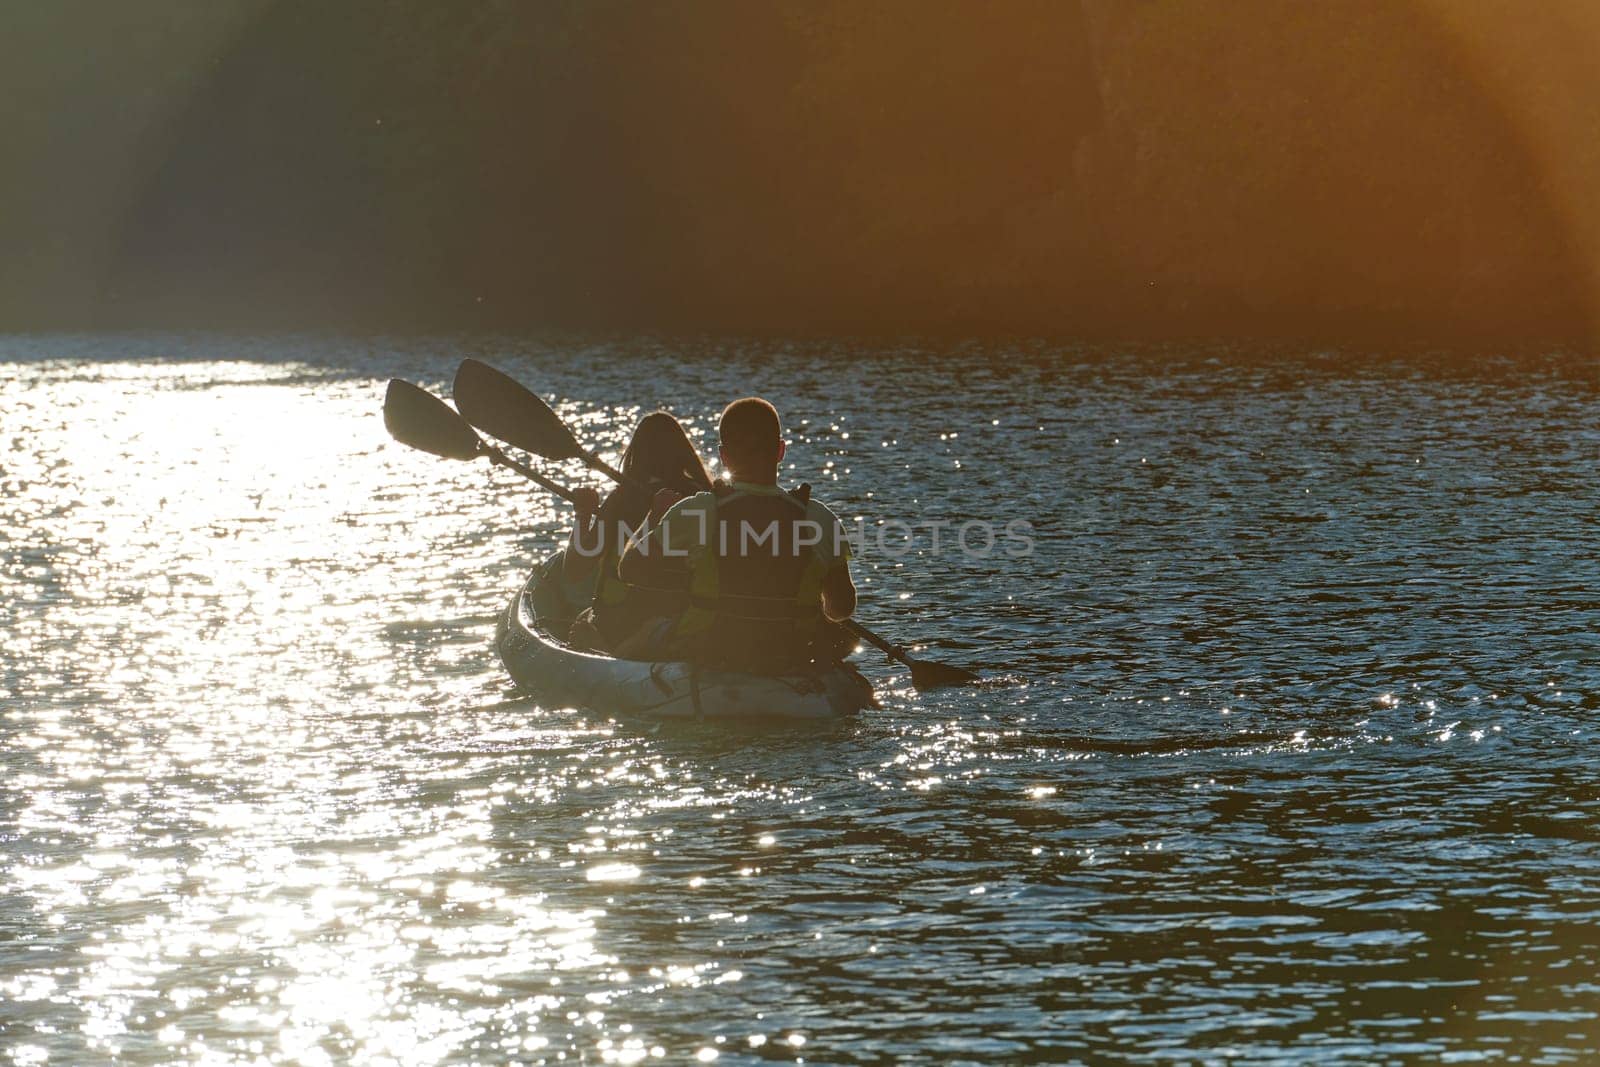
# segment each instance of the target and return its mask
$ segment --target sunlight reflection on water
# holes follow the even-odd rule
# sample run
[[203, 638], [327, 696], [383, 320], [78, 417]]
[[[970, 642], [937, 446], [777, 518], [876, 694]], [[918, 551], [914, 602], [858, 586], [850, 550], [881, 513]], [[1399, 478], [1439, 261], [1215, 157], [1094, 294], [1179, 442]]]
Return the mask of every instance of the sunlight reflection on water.
[[[852, 351], [760, 371], [728, 354], [641, 344], [629, 368], [582, 367], [555, 348], [501, 357], [470, 345], [74, 339], [15, 341], [0, 353], [6, 400], [4, 555], [0, 1044], [16, 1063], [376, 1063], [810, 1059], [814, 1062], [1194, 1057], [1362, 1062], [1530, 1050], [1554, 1063], [1594, 1049], [1600, 867], [1589, 721], [1600, 703], [1593, 538], [1600, 417], [1593, 381], [1562, 368], [1494, 377], [1294, 365]], [[614, 459], [626, 423], [659, 399], [708, 434], [719, 402], [753, 388], [779, 400], [795, 428], [794, 472], [851, 515], [962, 518], [1026, 509], [1039, 529], [1030, 560], [862, 560], [865, 611], [949, 659], [1003, 663], [1012, 684], [920, 694], [868, 656], [886, 710], [824, 731], [651, 729], [511, 698], [487, 645], [496, 609], [563, 519], [548, 498], [485, 466], [435, 461], [388, 442], [377, 411], [383, 378], [396, 373], [438, 387], [462, 354], [490, 355], [558, 400]]]

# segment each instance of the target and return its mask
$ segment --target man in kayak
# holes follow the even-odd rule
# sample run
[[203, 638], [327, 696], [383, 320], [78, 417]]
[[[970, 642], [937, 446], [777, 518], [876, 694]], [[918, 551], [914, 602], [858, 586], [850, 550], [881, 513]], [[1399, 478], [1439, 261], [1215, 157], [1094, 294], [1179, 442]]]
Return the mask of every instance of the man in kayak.
[[850, 547], [841, 523], [827, 507], [809, 498], [809, 486], [790, 492], [778, 487], [778, 469], [785, 452], [778, 413], [767, 401], [748, 397], [728, 405], [719, 422], [720, 457], [732, 483], [681, 500], [667, 489], [658, 494], [648, 531], [629, 546], [618, 563], [619, 578], [630, 585], [688, 591], [688, 607], [625, 652], [641, 658], [682, 658], [723, 669], [775, 675], [803, 671], [812, 661], [830, 661], [848, 653], [851, 643], [834, 624], [852, 615], [858, 597], [849, 571]]

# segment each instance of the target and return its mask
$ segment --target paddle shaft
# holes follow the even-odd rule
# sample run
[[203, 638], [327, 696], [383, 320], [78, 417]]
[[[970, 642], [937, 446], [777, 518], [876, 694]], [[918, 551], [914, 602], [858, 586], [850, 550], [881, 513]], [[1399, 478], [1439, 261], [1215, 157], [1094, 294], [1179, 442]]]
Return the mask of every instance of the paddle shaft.
[[533, 481], [569, 503], [575, 503], [575, 496], [572, 491], [545, 477], [524, 464], [506, 455], [497, 448], [486, 443], [483, 446], [483, 454], [487, 456], [494, 465], [505, 467]]
[[649, 491], [644, 484], [614, 468], [606, 463], [593, 453], [580, 448], [579, 457], [590, 468], [603, 474], [619, 484], [649, 495]]
[[891, 643], [854, 619], [846, 619], [840, 624], [850, 632], [868, 643], [891, 658], [909, 667], [913, 665], [912, 660], [900, 647]]

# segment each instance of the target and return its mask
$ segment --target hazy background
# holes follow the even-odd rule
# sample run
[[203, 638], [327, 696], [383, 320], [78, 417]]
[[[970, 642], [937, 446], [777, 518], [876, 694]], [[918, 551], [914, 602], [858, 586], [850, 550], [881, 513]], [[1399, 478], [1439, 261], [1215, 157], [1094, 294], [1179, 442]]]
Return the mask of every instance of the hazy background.
[[0, 329], [198, 327], [436, 330], [529, 328], [1244, 338], [1540, 344], [1591, 339], [1600, 290], [1598, 7], [1584, 2], [1365, 0], [1325, 4], [1006, 0], [1002, 3], [823, 0], [803, 3], [430, 0], [0, 3]]

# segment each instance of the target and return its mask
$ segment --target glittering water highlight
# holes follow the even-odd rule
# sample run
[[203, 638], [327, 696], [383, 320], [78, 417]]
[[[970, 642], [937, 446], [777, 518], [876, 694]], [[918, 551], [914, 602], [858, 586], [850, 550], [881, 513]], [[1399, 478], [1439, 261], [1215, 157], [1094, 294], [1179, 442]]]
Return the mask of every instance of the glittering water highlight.
[[[0, 602], [0, 1049], [14, 1063], [336, 1063], [1137, 1060], [1586, 1062], [1600, 1046], [1600, 856], [1592, 720], [1600, 704], [1600, 396], [1592, 363], [1572, 359], [1448, 362], [1313, 355], [707, 344], [106, 337], [17, 337], [0, 343], [3, 598]], [[495, 614], [532, 561], [558, 539], [566, 513], [514, 476], [408, 452], [382, 432], [382, 382], [401, 375], [442, 390], [462, 355], [486, 357], [544, 392], [613, 459], [638, 413], [665, 403], [705, 442], [721, 402], [753, 390], [776, 400], [791, 424], [793, 471], [849, 520], [1027, 518], [1037, 529], [1031, 558], [914, 555], [860, 561], [864, 619], [954, 662], [991, 664], [994, 685], [922, 694], [874, 654], [859, 657], [884, 690], [884, 710], [827, 730], [648, 728], [516, 698], [488, 648]]]

